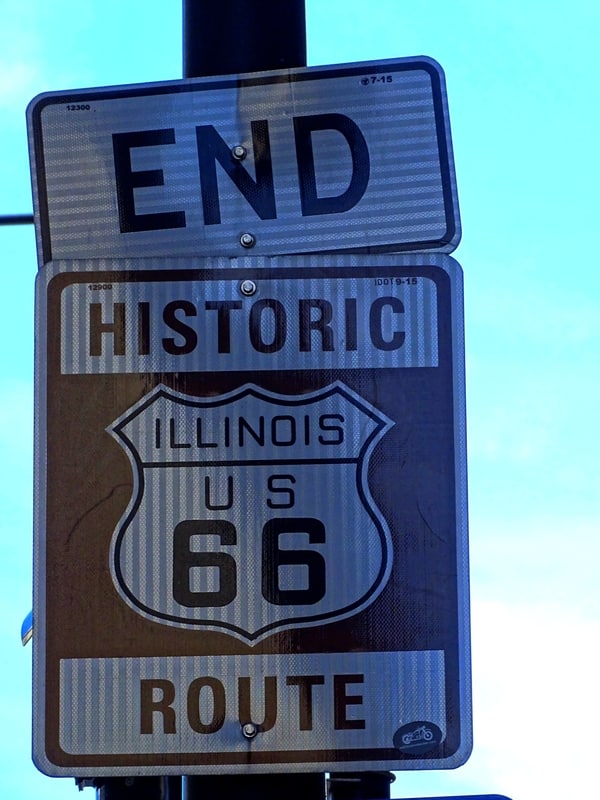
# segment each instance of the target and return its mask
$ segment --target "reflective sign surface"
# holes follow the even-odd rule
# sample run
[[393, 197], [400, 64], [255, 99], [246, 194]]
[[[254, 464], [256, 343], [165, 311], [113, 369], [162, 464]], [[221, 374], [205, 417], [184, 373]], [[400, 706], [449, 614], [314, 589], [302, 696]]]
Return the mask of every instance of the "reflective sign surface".
[[438, 63], [422, 57], [245, 75], [45, 94], [30, 103], [28, 118], [40, 265], [56, 259], [113, 258], [167, 256], [242, 256], [250, 249], [255, 255], [358, 250], [383, 251], [421, 250], [452, 251], [460, 241], [460, 227], [444, 75]]
[[425, 769], [457, 766], [467, 759], [471, 744], [461, 267], [448, 256], [337, 256], [268, 259], [80, 261], [58, 263], [39, 273], [37, 290], [36, 467], [35, 697], [34, 748], [37, 766], [52, 775], [178, 774], [244, 772]]

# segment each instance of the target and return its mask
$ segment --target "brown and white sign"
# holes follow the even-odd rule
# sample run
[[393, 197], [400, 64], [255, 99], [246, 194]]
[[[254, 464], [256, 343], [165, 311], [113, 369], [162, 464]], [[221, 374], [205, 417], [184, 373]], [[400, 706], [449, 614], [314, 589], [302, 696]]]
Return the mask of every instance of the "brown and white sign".
[[459, 766], [470, 754], [470, 722], [462, 296], [460, 267], [448, 256], [338, 256], [265, 259], [62, 261], [39, 272], [37, 285], [35, 602], [34, 673], [34, 760], [50, 775], [180, 774], [437, 768]]

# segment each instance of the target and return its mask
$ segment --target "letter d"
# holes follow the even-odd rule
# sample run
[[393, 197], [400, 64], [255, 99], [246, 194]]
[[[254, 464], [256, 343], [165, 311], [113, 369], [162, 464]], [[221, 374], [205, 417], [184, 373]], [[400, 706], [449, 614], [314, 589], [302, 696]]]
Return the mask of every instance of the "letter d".
[[[293, 117], [302, 215], [307, 216], [344, 212], [354, 207], [365, 193], [370, 178], [370, 158], [366, 141], [357, 124], [348, 117], [339, 113]], [[318, 197], [317, 190], [312, 133], [319, 130], [335, 130], [342, 134], [349, 146], [352, 160], [352, 173], [349, 185], [344, 192], [336, 196]]]

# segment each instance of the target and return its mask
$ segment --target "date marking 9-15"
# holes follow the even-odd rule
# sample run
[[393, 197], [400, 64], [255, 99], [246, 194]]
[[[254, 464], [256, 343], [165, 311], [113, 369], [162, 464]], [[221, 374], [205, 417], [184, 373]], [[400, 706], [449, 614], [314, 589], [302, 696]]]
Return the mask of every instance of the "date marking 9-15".
[[373, 281], [376, 286], [412, 285], [416, 285], [418, 281], [417, 277], [412, 276], [410, 277], [374, 278]]

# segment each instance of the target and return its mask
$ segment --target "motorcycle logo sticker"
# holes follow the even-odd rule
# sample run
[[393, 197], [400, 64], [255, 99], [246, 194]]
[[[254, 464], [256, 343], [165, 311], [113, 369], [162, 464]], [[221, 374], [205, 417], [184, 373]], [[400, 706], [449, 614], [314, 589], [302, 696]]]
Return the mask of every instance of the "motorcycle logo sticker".
[[393, 738], [394, 746], [402, 752], [413, 755], [419, 755], [432, 750], [442, 741], [444, 737], [439, 727], [431, 722], [426, 722], [421, 721], [409, 723], [403, 726], [396, 732]]
[[253, 644], [275, 631], [316, 625], [352, 616], [373, 602], [388, 581], [393, 559], [390, 531], [369, 490], [367, 473], [370, 456], [394, 422], [340, 381], [321, 390], [301, 395], [275, 394], [249, 383], [227, 394], [207, 398], [181, 394], [160, 385], [124, 413], [108, 430], [129, 456], [134, 478], [132, 497], [113, 535], [110, 558], [113, 582], [124, 600], [138, 613], [166, 625], [226, 632]]

